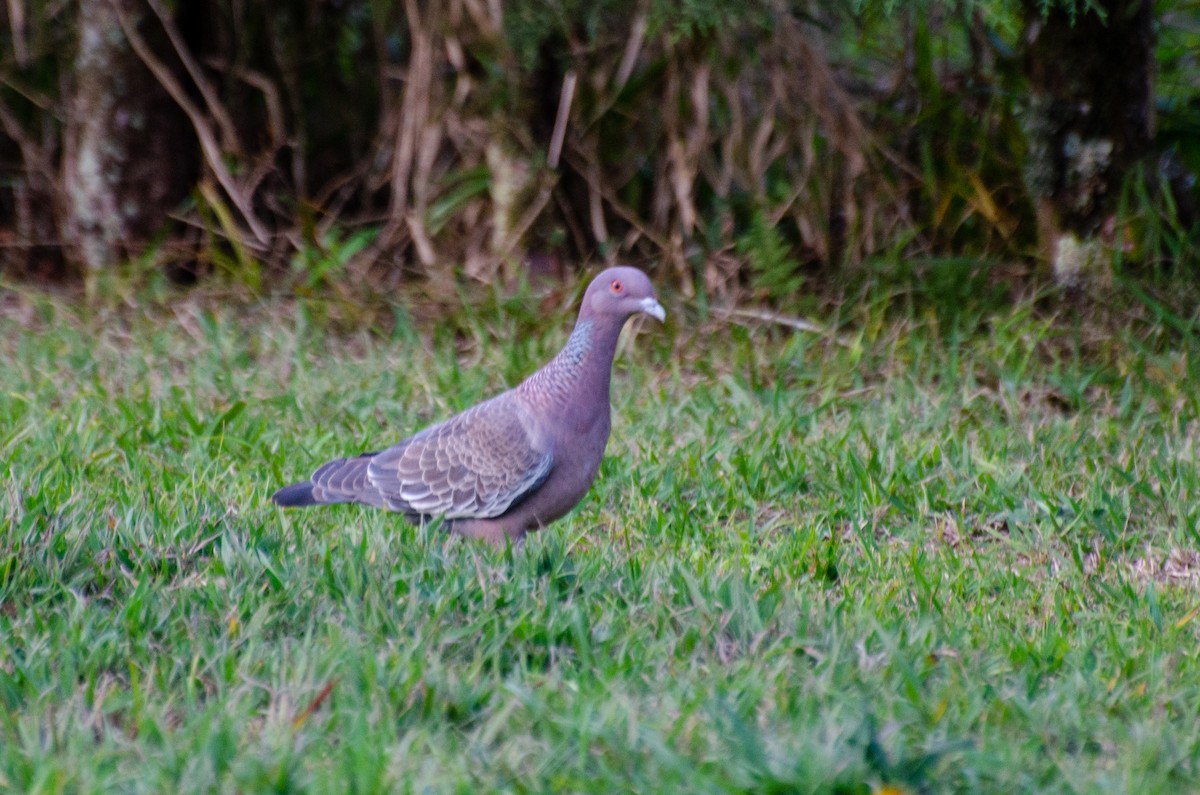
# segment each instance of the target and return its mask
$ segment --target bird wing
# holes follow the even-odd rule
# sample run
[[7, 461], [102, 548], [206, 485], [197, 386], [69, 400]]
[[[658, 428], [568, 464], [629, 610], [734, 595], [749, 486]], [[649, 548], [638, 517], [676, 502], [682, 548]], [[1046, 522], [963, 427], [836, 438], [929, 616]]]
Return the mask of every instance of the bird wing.
[[550, 474], [554, 456], [536, 447], [529, 431], [525, 409], [507, 392], [455, 416], [371, 457], [366, 475], [389, 509], [413, 515], [442, 516], [448, 519], [498, 517], [542, 484]]
[[377, 453], [364, 453], [357, 456], [333, 460], [323, 465], [311, 476], [312, 494], [317, 503], [330, 503], [357, 502], [385, 508], [384, 501], [368, 478], [369, 462]]

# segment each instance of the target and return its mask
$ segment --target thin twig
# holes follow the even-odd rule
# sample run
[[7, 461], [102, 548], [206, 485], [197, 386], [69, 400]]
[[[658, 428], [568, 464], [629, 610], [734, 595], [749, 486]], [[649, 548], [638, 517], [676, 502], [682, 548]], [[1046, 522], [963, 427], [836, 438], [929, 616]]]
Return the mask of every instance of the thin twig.
[[22, 0], [8, 0], [9, 18], [15, 60], [19, 68], [25, 68], [29, 61], [29, 54], [25, 39], [26, 27], [25, 9]]
[[555, 125], [549, 147], [547, 164], [552, 169], [557, 169], [563, 145], [565, 134], [578, 76], [574, 69], [569, 69], [563, 79]]
[[615, 97], [624, 87], [632, 74], [642, 47], [648, 27], [645, 11], [640, 11], [634, 19], [624, 53], [613, 82], [613, 93]]
[[602, 194], [595, 188], [602, 182], [597, 159], [592, 158], [589, 162], [586, 178], [588, 185], [588, 198], [589, 218], [595, 240], [602, 245], [608, 243], [609, 235], [603, 212]]
[[853, 341], [806, 319], [790, 317], [767, 310], [758, 310], [752, 309], [712, 307], [714, 313], [736, 322], [742, 319], [761, 321], [783, 326], [796, 330], [817, 334], [845, 347], [852, 347]]
[[0, 126], [9, 137], [16, 142], [21, 152], [22, 158], [35, 172], [39, 173], [49, 186], [57, 192], [59, 183], [49, 158], [44, 149], [26, 134], [20, 123], [4, 104], [0, 102]]
[[210, 58], [205, 59], [206, 64], [212, 68], [227, 72], [247, 84], [257, 89], [262, 93], [267, 115], [269, 137], [273, 146], [277, 149], [287, 144], [285, 116], [278, 89], [268, 76], [259, 71], [231, 64], [228, 59]]
[[505, 259], [510, 255], [539, 216], [551, 197], [557, 179], [552, 176], [544, 178], [537, 194], [508, 235], [498, 253], [501, 260]]

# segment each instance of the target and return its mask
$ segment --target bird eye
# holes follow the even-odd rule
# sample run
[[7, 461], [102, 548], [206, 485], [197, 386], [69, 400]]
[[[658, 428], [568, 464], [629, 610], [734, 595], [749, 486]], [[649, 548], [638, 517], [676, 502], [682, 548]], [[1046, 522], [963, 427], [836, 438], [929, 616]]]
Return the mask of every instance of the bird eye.
[[619, 294], [623, 292], [624, 286], [622, 282], [618, 279], [615, 279], [611, 282], [610, 287], [611, 291], [615, 294]]

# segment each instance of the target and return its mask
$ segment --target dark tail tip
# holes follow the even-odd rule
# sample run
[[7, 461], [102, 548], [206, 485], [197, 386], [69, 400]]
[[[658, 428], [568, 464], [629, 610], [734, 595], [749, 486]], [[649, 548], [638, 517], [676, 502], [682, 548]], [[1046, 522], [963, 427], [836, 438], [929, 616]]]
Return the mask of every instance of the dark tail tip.
[[313, 492], [313, 483], [309, 481], [304, 481], [287, 486], [279, 490], [272, 495], [271, 500], [277, 505], [284, 507], [304, 507], [318, 504]]

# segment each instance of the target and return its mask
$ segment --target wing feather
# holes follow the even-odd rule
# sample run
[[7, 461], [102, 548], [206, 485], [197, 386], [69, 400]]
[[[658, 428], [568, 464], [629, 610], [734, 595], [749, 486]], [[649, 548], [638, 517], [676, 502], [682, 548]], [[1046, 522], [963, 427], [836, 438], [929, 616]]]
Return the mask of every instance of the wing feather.
[[370, 482], [368, 475], [369, 463], [375, 453], [365, 453], [359, 456], [339, 459], [323, 464], [312, 476], [313, 494], [318, 502], [325, 503], [358, 502], [383, 507], [384, 503], [378, 492]]
[[495, 518], [546, 481], [554, 461], [550, 453], [538, 450], [530, 433], [525, 408], [508, 392], [425, 430], [369, 459], [366, 473], [370, 484], [390, 509], [412, 515], [443, 516], [449, 519], [472, 518]]

